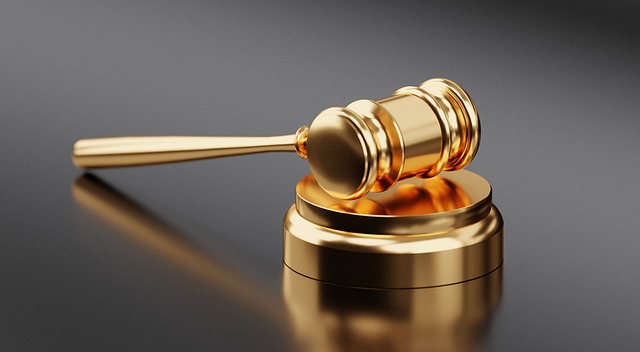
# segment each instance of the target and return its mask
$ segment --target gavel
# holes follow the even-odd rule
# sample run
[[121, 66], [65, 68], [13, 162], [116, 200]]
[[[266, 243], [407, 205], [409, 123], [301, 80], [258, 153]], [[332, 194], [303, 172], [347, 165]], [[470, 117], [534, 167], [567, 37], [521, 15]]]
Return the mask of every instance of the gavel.
[[319, 185], [331, 196], [341, 199], [356, 199], [370, 192], [381, 192], [390, 188], [400, 180], [412, 177], [430, 178], [442, 172], [461, 169], [470, 163], [477, 151], [480, 139], [480, 124], [476, 107], [466, 92], [457, 84], [447, 79], [435, 78], [426, 81], [417, 87], [410, 86], [399, 89], [389, 97], [379, 100], [358, 100], [344, 107], [332, 107], [321, 112], [310, 125], [300, 127], [295, 134], [271, 137], [216, 137], [194, 136], [132, 137], [103, 138], [78, 140], [73, 146], [73, 163], [80, 168], [98, 168], [147, 165], [267, 152], [295, 152], [308, 162], [312, 173]]

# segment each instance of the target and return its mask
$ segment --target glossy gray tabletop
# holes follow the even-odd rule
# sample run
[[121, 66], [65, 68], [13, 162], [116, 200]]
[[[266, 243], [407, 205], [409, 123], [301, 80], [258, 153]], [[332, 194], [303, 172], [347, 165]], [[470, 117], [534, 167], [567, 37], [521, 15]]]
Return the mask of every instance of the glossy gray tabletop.
[[[318, 321], [317, 333], [302, 323], [283, 293], [282, 218], [294, 200], [294, 184], [310, 170], [295, 154], [265, 154], [170, 165], [99, 171], [87, 178], [70, 163], [70, 150], [76, 138], [130, 135], [265, 135], [292, 133], [326, 107], [345, 105], [357, 99], [385, 97], [401, 86], [418, 84], [431, 77], [447, 77], [463, 85], [477, 104], [482, 123], [482, 142], [477, 157], [469, 168], [492, 183], [494, 200], [505, 218], [505, 257], [498, 297], [486, 315], [474, 322], [464, 344], [445, 344], [446, 348], [491, 351], [598, 350], [640, 350], [640, 295], [639, 148], [640, 8], [634, 1], [485, 2], [284, 2], [142, 1], [3, 0], [0, 4], [0, 234], [0, 348], [4, 351], [169, 351], [302, 350], [319, 348], [309, 336], [322, 333], [324, 321]], [[335, 299], [336, 338], [328, 344], [337, 349], [390, 350], [394, 343], [356, 341], [348, 333], [358, 321], [340, 322], [340, 313], [357, 305], [364, 316], [378, 305], [375, 293], [365, 302], [355, 293], [327, 287]], [[118, 200], [110, 211], [145, 220], [122, 225], [104, 218], [84, 203], [77, 187], [87, 181]], [[424, 331], [425, 336], [449, 336], [450, 342], [464, 339], [455, 328], [444, 332]], [[438, 337], [415, 346], [438, 351]]]

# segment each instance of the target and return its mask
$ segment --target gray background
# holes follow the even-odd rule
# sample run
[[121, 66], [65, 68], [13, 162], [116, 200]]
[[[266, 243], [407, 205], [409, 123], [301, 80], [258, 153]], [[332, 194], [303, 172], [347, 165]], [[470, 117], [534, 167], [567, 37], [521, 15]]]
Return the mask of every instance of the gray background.
[[174, 226], [193, 247], [248, 284], [263, 301], [251, 303], [214, 283], [196, 281], [179, 267], [85, 212], [72, 200], [71, 187], [80, 173], [70, 162], [71, 145], [76, 138], [127, 135], [263, 135], [291, 133], [326, 107], [343, 105], [360, 98], [382, 98], [404, 85], [414, 85], [432, 77], [448, 77], [461, 84], [472, 96], [481, 114], [483, 138], [479, 153], [469, 169], [487, 178], [494, 187], [494, 201], [506, 219], [503, 298], [477, 348], [490, 351], [591, 350], [640, 350], [639, 216], [638, 100], [640, 71], [640, 6], [634, 1], [594, 2], [571, 1], [524, 3], [500, 2], [284, 2], [142, 1], [0, 0], [0, 8], [0, 296], [0, 348], [10, 351], [74, 350], [295, 350], [289, 325], [264, 313], [286, 316], [281, 296], [281, 219], [293, 200], [293, 185], [309, 171], [305, 162], [290, 154], [267, 154], [162, 166], [101, 171], [97, 175]]

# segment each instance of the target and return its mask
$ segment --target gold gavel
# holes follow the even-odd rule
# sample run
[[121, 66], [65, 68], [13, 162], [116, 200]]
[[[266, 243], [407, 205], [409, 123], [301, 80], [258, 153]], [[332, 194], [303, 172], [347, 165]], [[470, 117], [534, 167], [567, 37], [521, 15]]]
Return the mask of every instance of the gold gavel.
[[301, 157], [308, 160], [312, 173], [320, 186], [328, 193], [336, 198], [351, 199], [362, 197], [370, 191], [380, 192], [390, 188], [400, 180], [414, 176], [426, 178], [435, 176], [441, 172], [461, 169], [470, 163], [477, 151], [480, 139], [480, 125], [477, 111], [472, 101], [462, 88], [450, 80], [437, 78], [428, 80], [418, 87], [403, 87], [388, 97], [378, 101], [358, 100], [345, 107], [333, 107], [322, 111], [310, 125], [299, 128], [295, 134], [275, 137], [203, 137], [187, 136], [102, 138], [78, 140], [74, 145], [73, 162], [77, 167], [94, 168], [145, 165], [221, 157], [254, 153], [282, 151], [296, 152]]

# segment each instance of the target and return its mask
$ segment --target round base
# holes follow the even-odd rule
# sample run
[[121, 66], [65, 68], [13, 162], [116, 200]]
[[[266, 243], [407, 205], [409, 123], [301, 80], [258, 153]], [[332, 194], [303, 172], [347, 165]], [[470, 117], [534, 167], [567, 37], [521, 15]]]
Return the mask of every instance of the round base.
[[[356, 201], [347, 201], [329, 198], [318, 189], [311, 175], [304, 178], [298, 183], [296, 205], [289, 209], [284, 220], [284, 262], [289, 268], [307, 277], [339, 285], [370, 288], [414, 288], [446, 285], [469, 280], [485, 275], [499, 267], [503, 259], [503, 220], [496, 207], [491, 204], [491, 188], [482, 177], [467, 171], [446, 172], [432, 179], [414, 179], [402, 181], [390, 191], [372, 195]], [[373, 229], [371, 223], [378, 224]]]

